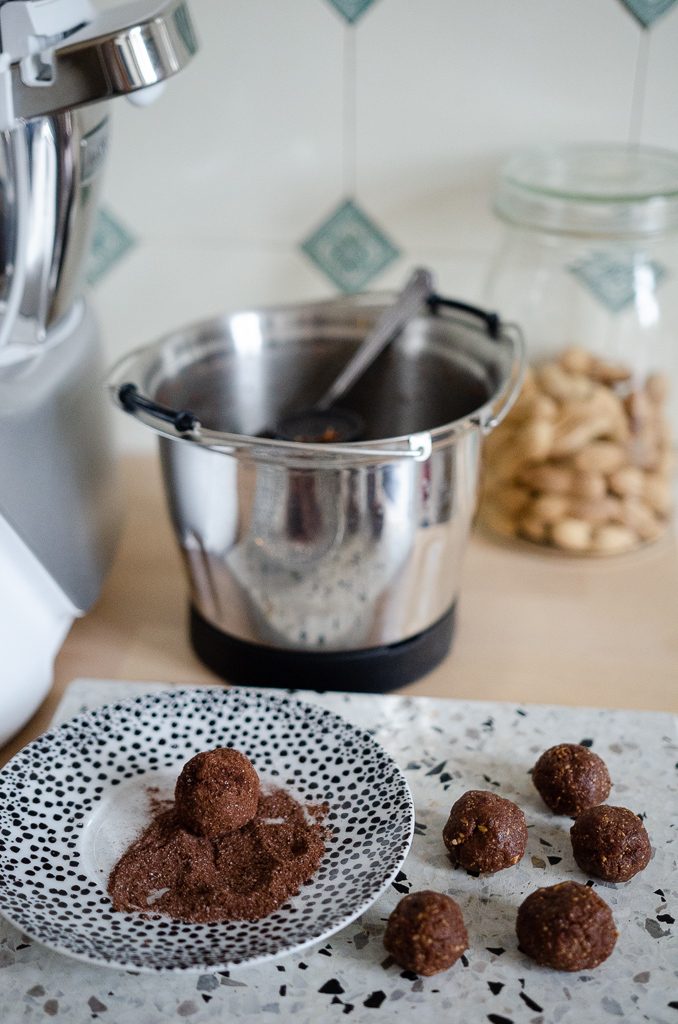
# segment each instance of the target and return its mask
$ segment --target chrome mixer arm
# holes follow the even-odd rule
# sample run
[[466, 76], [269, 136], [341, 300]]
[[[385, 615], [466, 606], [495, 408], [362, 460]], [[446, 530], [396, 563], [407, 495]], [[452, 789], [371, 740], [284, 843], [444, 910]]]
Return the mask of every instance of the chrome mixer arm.
[[48, 331], [67, 315], [78, 295], [96, 211], [101, 170], [107, 152], [107, 118], [99, 101], [154, 88], [183, 68], [198, 48], [185, 0], [138, 0], [97, 13], [86, 0], [0, 0], [0, 367], [43, 350]]
[[90, 9], [86, 0], [12, 0], [0, 5], [0, 36], [3, 51], [0, 60], [0, 129], [10, 129], [18, 122], [53, 114], [157, 85], [181, 70], [197, 51], [197, 42], [185, 0], [139, 0], [86, 17]]

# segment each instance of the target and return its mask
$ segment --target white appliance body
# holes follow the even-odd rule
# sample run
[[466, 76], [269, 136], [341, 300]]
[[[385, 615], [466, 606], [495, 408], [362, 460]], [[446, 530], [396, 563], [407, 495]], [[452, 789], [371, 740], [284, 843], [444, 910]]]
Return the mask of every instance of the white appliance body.
[[0, 746], [6, 742], [26, 724], [46, 696], [52, 681], [54, 659], [75, 617], [80, 613], [4, 518], [0, 517], [0, 579], [2, 583], [0, 626], [0, 648], [3, 653], [3, 664], [0, 679]]
[[103, 361], [96, 321], [85, 302], [77, 302], [61, 328], [52, 331], [40, 355], [0, 369], [0, 652], [0, 745], [25, 724], [44, 698], [53, 679], [53, 661], [75, 617], [83, 614], [96, 600], [113, 555], [119, 519], [119, 503], [108, 410], [102, 396]]
[[84, 264], [89, 249], [108, 143], [107, 105], [101, 102], [119, 96], [156, 96], [164, 81], [183, 68], [198, 48], [185, 0], [137, 0], [99, 12], [86, 0], [0, 0], [0, 745], [17, 732], [34, 713], [51, 685], [54, 658], [74, 618], [88, 610], [97, 598], [112, 557], [118, 522], [117, 489], [97, 325], [81, 296]]

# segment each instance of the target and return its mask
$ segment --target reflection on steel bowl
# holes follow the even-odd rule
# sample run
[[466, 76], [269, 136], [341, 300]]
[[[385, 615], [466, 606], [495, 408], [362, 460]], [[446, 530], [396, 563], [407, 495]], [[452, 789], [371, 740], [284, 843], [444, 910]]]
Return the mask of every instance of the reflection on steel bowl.
[[[114, 370], [109, 383], [119, 405], [120, 386], [127, 383], [144, 400], [125, 403], [125, 409], [160, 433], [160, 450], [170, 511], [191, 584], [193, 641], [200, 656], [227, 679], [257, 683], [369, 690], [393, 688], [432, 668], [449, 649], [461, 562], [475, 509], [482, 438], [508, 410], [519, 386], [523, 363], [521, 339], [508, 328], [488, 332], [485, 320], [440, 306], [414, 319], [341, 402], [363, 419], [366, 433], [359, 443], [283, 441], [259, 436], [291, 410], [307, 408], [338, 373], [385, 305], [377, 296], [360, 296], [321, 303], [238, 313], [179, 331], [124, 359]], [[178, 430], [171, 410], [182, 411]]]

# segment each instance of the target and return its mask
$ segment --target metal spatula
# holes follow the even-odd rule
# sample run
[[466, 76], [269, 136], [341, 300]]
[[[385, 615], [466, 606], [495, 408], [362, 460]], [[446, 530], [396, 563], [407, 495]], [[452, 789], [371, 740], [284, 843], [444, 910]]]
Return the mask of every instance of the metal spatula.
[[419, 268], [414, 271], [393, 305], [384, 311], [339, 375], [316, 403], [310, 408], [284, 416], [275, 427], [275, 437], [284, 440], [311, 443], [340, 443], [359, 440], [364, 434], [364, 421], [357, 413], [336, 406], [337, 401], [356, 383], [378, 356], [433, 294], [433, 276], [427, 269]]

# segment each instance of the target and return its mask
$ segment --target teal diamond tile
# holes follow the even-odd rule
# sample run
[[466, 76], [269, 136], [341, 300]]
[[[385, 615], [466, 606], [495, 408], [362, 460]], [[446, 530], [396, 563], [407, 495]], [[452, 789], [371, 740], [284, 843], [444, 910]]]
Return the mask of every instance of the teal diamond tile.
[[342, 203], [336, 210], [300, 247], [306, 254], [343, 292], [350, 293], [360, 291], [381, 271], [400, 255], [399, 251], [363, 212], [351, 200]]
[[329, 0], [333, 7], [350, 23], [354, 23], [371, 7], [375, 0]]
[[181, 4], [174, 12], [174, 21], [178, 32], [189, 54], [194, 55], [198, 52], [198, 44], [189, 13], [185, 5]]
[[640, 262], [632, 256], [625, 258], [613, 257], [603, 252], [597, 252], [570, 267], [571, 272], [584, 284], [600, 303], [613, 313], [619, 313], [631, 305], [643, 294], [653, 294], [659, 284], [666, 275], [666, 269], [660, 264], [654, 261]]
[[620, 0], [623, 4], [634, 16], [639, 21], [643, 27], [648, 27], [656, 20], [676, 4], [678, 0]]
[[86, 281], [91, 285], [95, 284], [136, 244], [136, 240], [131, 234], [116, 218], [111, 211], [101, 208], [98, 213], [95, 225], [93, 238], [86, 266]]

